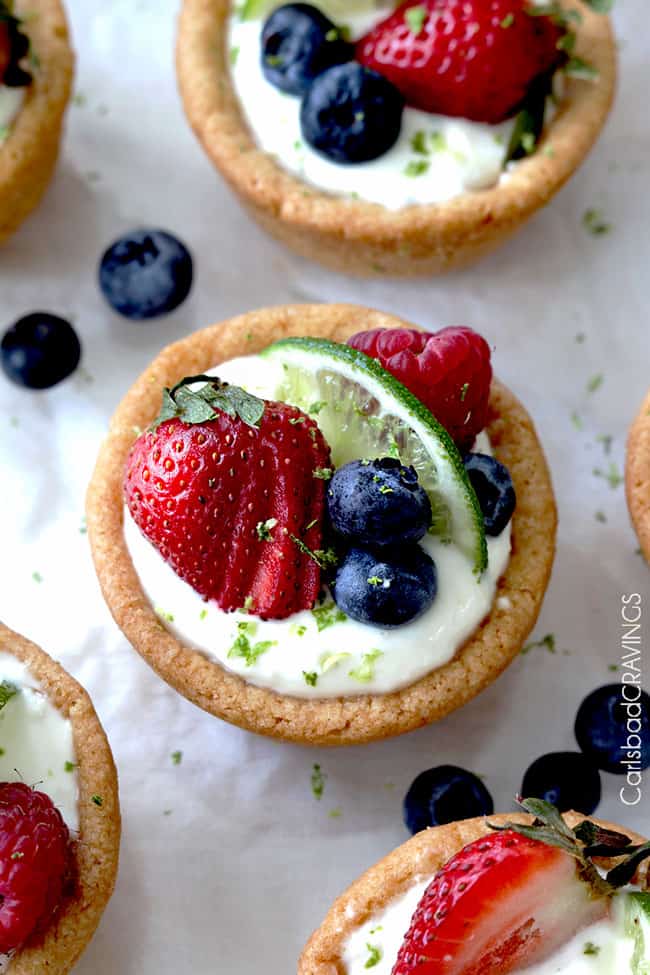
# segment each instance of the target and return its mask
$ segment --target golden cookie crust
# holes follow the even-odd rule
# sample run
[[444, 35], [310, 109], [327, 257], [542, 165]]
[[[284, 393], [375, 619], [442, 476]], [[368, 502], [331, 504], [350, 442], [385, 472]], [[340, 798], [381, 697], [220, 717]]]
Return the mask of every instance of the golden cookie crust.
[[629, 510], [645, 558], [650, 564], [650, 390], [642, 405], [639, 413], [630, 430], [627, 447], [626, 468], [626, 492]]
[[[90, 941], [112, 894], [117, 873], [120, 839], [120, 817], [117, 776], [110, 747], [90, 699], [85, 691], [68, 673], [37, 646], [0, 623], [0, 647], [25, 664], [44, 690], [53, 705], [71, 722], [79, 779], [79, 835], [73, 846], [78, 876], [74, 892], [65, 900], [54, 921], [43, 934], [30, 940], [11, 960], [10, 975], [34, 975], [46, 972], [50, 975], [66, 975], [76, 963]], [[101, 807], [92, 802], [92, 796], [102, 796]]]
[[[268, 233], [304, 257], [349, 274], [367, 276], [439, 274], [471, 264], [503, 242], [556, 193], [584, 160], [603, 126], [613, 100], [616, 78], [616, 50], [610, 19], [592, 12], [582, 0], [575, 0], [569, 5], [580, 10], [582, 20], [576, 52], [599, 70], [597, 82], [568, 79], [567, 96], [534, 155], [518, 164], [503, 185], [479, 192], [466, 193], [444, 204], [416, 205], [392, 211], [377, 204], [350, 200], [318, 190], [284, 170], [271, 156], [256, 147], [232, 84], [224, 26], [230, 9], [229, 0], [184, 0], [179, 23], [176, 58], [178, 81], [187, 117], [207, 154], [248, 211]], [[546, 154], [547, 146], [552, 146], [553, 155]]]
[[[372, 917], [386, 909], [391, 901], [407, 892], [416, 878], [432, 877], [445, 863], [463, 847], [491, 832], [483, 816], [425, 830], [417, 834], [372, 867], [351, 885], [333, 904], [324, 921], [311, 937], [298, 963], [298, 975], [345, 975], [346, 971], [342, 958], [344, 943], [352, 932]], [[532, 818], [524, 814], [492, 814], [486, 820], [499, 826], [509, 822], [529, 823]], [[589, 817], [591, 821], [626, 834], [640, 843], [642, 838], [620, 826]], [[587, 818], [583, 815], [571, 812], [564, 814], [564, 818], [571, 827]], [[647, 865], [640, 868], [636, 880], [645, 888], [647, 884]]]
[[39, 60], [39, 67], [30, 67], [34, 81], [25, 91], [25, 101], [12, 125], [9, 135], [0, 147], [0, 244], [12, 235], [40, 201], [51, 180], [57, 160], [65, 110], [69, 100], [74, 72], [74, 57], [70, 44], [65, 12], [59, 0], [16, 0], [15, 7], [16, 16], [25, 18], [25, 31]]
[[[96, 570], [110, 612], [129, 640], [159, 675], [183, 695], [208, 712], [254, 732], [307, 744], [348, 745], [398, 735], [435, 721], [464, 704], [495, 679], [516, 656], [536, 620], [550, 574], [555, 548], [556, 512], [550, 474], [530, 416], [507, 389], [496, 381], [492, 391], [489, 432], [497, 457], [509, 467], [520, 500], [513, 521], [513, 550], [510, 562], [497, 590], [497, 599], [490, 614], [453, 660], [405, 689], [390, 694], [308, 700], [285, 696], [251, 685], [180, 641], [164, 628], [142, 590], [124, 541], [122, 484], [125, 461], [138, 429], [144, 429], [158, 414], [162, 386], [170, 386], [184, 376], [198, 374], [224, 360], [263, 349], [272, 342], [288, 335], [322, 336], [341, 342], [357, 330], [379, 327], [403, 327], [406, 323], [387, 314], [352, 305], [293, 305], [255, 311], [212, 326], [165, 348], [126, 394], [111, 422], [109, 434], [101, 449], [87, 495], [87, 524]], [[509, 599], [509, 608], [498, 597]]]

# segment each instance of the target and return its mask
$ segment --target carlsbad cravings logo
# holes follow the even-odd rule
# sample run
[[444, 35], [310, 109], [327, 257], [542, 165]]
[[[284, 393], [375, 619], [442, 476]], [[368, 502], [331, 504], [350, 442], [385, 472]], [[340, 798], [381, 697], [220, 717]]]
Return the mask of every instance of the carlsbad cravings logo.
[[622, 594], [621, 601], [621, 707], [625, 713], [626, 735], [620, 746], [622, 752], [620, 764], [627, 767], [625, 784], [621, 789], [619, 795], [622, 802], [628, 806], [636, 806], [642, 801], [642, 754], [644, 729], [642, 695], [642, 597], [639, 593]]

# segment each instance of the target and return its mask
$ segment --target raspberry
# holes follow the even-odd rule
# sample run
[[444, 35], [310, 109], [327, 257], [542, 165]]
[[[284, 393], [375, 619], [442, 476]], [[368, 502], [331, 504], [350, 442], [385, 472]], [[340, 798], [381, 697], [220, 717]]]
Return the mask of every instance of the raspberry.
[[460, 449], [469, 449], [477, 435], [486, 425], [492, 372], [489, 345], [479, 334], [467, 327], [448, 327], [434, 334], [411, 329], [377, 329], [355, 334], [348, 340], [348, 344], [374, 358], [417, 397], [447, 430]]
[[49, 797], [21, 783], [0, 783], [0, 953], [7, 953], [19, 947], [37, 930], [46, 925], [60, 904], [70, 856], [69, 833], [60, 813], [53, 804]]

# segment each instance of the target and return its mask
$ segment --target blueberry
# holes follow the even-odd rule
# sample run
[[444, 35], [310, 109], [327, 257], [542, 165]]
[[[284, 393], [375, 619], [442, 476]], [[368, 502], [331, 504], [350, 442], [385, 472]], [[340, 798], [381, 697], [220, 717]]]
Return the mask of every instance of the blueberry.
[[296, 3], [282, 6], [271, 14], [265, 23], [262, 34], [262, 69], [267, 80], [276, 87], [291, 94], [302, 95], [316, 77], [328, 68], [350, 60], [353, 56], [353, 46], [344, 41], [335, 25], [320, 11], [310, 4]]
[[305, 141], [317, 151], [335, 162], [344, 164], [365, 162], [382, 156], [393, 146], [400, 134], [404, 104], [403, 97], [395, 86], [381, 75], [355, 62], [328, 69], [314, 81], [303, 98], [300, 117], [302, 133]]
[[535, 760], [526, 771], [521, 788], [521, 795], [525, 798], [539, 798], [551, 803], [562, 812], [573, 810], [589, 815], [593, 813], [599, 804], [601, 796], [601, 784], [599, 771], [588, 758], [579, 752], [557, 752], [546, 754]]
[[452, 765], [444, 765], [429, 769], [419, 774], [413, 782], [404, 798], [403, 809], [404, 821], [407, 828], [413, 834], [429, 827], [442, 825], [456, 821], [494, 813], [494, 805], [490, 793], [478, 777], [470, 772]]
[[[596, 689], [584, 699], [578, 710], [575, 723], [575, 735], [579, 746], [592, 763], [602, 770], [615, 774], [624, 775], [633, 767], [639, 771], [650, 767], [650, 696], [635, 685], [608, 684]], [[641, 753], [638, 760], [632, 757], [633, 752]], [[634, 762], [632, 766], [623, 763], [628, 759]]]
[[332, 586], [334, 600], [347, 616], [365, 623], [387, 628], [397, 627], [414, 619], [425, 611], [432, 603], [437, 593], [437, 578], [434, 561], [417, 545], [404, 545], [399, 548], [376, 551], [354, 547], [350, 549], [339, 564]]
[[77, 335], [70, 322], [46, 312], [34, 312], [20, 319], [5, 332], [0, 347], [2, 368], [8, 378], [17, 384], [32, 389], [48, 389], [72, 374], [81, 360], [81, 346]]
[[338, 534], [357, 543], [378, 546], [415, 542], [424, 536], [432, 520], [431, 504], [426, 493], [419, 484], [417, 474], [413, 467], [403, 467], [398, 459], [388, 457], [371, 461], [353, 461], [339, 468], [331, 479], [327, 494], [328, 509], [331, 524]]
[[99, 284], [108, 303], [121, 315], [134, 320], [145, 320], [170, 312], [180, 305], [188, 295], [192, 286], [193, 266], [191, 255], [185, 246], [168, 232], [155, 229], [141, 229], [134, 231], [115, 241], [105, 252], [101, 260], [99, 270]]
[[516, 507], [516, 495], [509, 472], [506, 467], [489, 455], [478, 453], [468, 453], [464, 459], [465, 469], [476, 494], [483, 514], [486, 533], [491, 536], [499, 536], [509, 522]]

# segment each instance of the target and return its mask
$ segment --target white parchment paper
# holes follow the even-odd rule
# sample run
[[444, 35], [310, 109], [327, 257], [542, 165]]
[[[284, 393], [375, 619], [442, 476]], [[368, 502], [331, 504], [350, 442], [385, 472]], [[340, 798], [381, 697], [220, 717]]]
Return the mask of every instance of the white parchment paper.
[[[619, 102], [595, 152], [571, 183], [523, 233], [476, 269], [440, 280], [362, 283], [331, 274], [288, 254], [250, 223], [211, 168], [185, 122], [176, 90], [172, 56], [177, 4], [168, 0], [68, 0], [79, 59], [77, 90], [56, 182], [38, 212], [0, 254], [1, 328], [39, 307], [73, 318], [84, 345], [83, 369], [49, 393], [23, 392], [0, 376], [0, 614], [7, 624], [40, 643], [88, 687], [109, 734], [120, 773], [125, 832], [117, 892], [79, 969], [80, 975], [204, 975], [208, 973], [290, 975], [303, 944], [331, 901], [360, 872], [408, 837], [401, 821], [401, 798], [416, 773], [439, 762], [455, 762], [483, 775], [498, 808], [508, 809], [526, 766], [542, 752], [575, 747], [571, 731], [576, 708], [589, 689], [619, 678], [621, 593], [641, 592], [646, 598], [645, 641], [650, 636], [650, 580], [630, 527], [621, 483], [625, 434], [649, 384], [648, 251], [650, 153], [646, 16], [644, 0], [621, 1], [615, 17], [622, 46]], [[555, 636], [555, 654], [542, 645], [523, 656], [481, 697], [440, 724], [399, 740], [341, 751], [310, 750], [256, 738], [200, 712], [157, 679], [117, 631], [99, 595], [82, 523], [85, 488], [112, 409], [139, 373], [164, 344], [209, 323], [256, 306], [298, 300], [351, 300], [393, 311], [431, 328], [463, 323], [482, 331], [494, 347], [495, 371], [521, 396], [535, 418], [552, 466], [561, 519], [556, 567], [535, 637]], [[100, 252], [119, 233], [146, 224], [166, 227], [189, 243], [196, 260], [196, 286], [190, 299], [175, 315], [150, 324], [128, 324], [109, 311], [95, 285]], [[650, 821], [650, 775], [642, 805], [626, 810], [617, 797], [622, 780], [605, 775], [601, 815], [641, 829]], [[585, 210], [600, 208], [612, 231], [594, 238], [581, 225]], [[313, 798], [309, 776], [316, 761], [327, 776], [322, 800]]]

